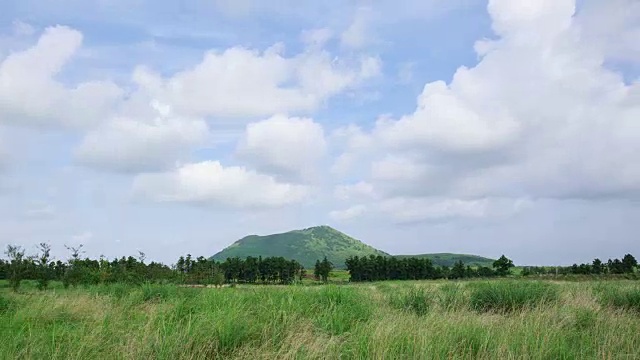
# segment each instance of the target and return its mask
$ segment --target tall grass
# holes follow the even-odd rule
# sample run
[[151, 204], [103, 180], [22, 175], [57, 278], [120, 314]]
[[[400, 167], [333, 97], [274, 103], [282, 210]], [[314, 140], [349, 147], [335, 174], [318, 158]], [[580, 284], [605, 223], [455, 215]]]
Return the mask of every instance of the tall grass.
[[[601, 306], [603, 290], [589, 282], [561, 284], [497, 281], [475, 283], [417, 282], [331, 286], [239, 286], [235, 288], [193, 289], [164, 285], [122, 286], [118, 284], [41, 292], [28, 290], [14, 295], [7, 289], [0, 290], [0, 309], [6, 304], [5, 311], [0, 310], [0, 359], [192, 359], [211, 358], [234, 359], [507, 359], [523, 358], [550, 359], [640, 358], [640, 323], [636, 312], [627, 307]], [[609, 284], [606, 290], [630, 294], [633, 287], [624, 282]]]
[[558, 299], [559, 293], [557, 286], [549, 283], [528, 281], [493, 281], [491, 282], [474, 283], [471, 290], [470, 301], [470, 305], [472, 309], [479, 311], [509, 312], [518, 310], [531, 309], [537, 306], [548, 304]]
[[15, 302], [11, 299], [0, 294], [0, 314], [6, 313], [14, 309], [15, 307]]
[[640, 286], [619, 287], [608, 285], [602, 286], [595, 287], [595, 291], [601, 304], [603, 305], [626, 310], [631, 310], [640, 313]]
[[426, 289], [417, 287], [410, 287], [407, 289], [390, 293], [389, 301], [392, 306], [398, 309], [405, 311], [412, 312], [420, 316], [425, 315], [429, 310], [433, 301], [433, 297]]

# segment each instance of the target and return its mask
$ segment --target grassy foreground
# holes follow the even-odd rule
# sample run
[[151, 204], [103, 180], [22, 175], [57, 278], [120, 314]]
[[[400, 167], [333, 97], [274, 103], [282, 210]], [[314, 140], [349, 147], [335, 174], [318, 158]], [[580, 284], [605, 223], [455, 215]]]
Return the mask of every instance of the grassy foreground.
[[57, 287], [42, 293], [27, 287], [17, 294], [11, 293], [4, 283], [0, 287], [0, 359], [200, 359], [204, 358], [259, 359], [534, 359], [640, 359], [640, 286], [632, 281], [584, 282], [552, 282], [493, 280], [460, 282], [401, 282], [316, 286], [240, 286], [233, 288], [182, 288], [170, 285], [145, 285], [137, 288], [119, 284], [65, 290]]

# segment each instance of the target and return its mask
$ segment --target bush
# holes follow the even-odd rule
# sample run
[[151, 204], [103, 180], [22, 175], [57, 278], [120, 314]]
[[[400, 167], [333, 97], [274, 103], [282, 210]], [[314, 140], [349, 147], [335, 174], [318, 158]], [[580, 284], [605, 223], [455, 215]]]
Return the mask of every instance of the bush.
[[490, 282], [473, 284], [470, 296], [470, 305], [473, 310], [480, 311], [510, 312], [547, 304], [557, 300], [559, 295], [558, 289], [555, 285], [541, 282], [509, 281], [503, 282]]
[[390, 302], [393, 307], [405, 311], [412, 312], [419, 316], [425, 315], [429, 311], [432, 301], [432, 297], [430, 293], [424, 289], [416, 287], [411, 287], [408, 291], [392, 293], [390, 295]]
[[596, 288], [596, 291], [601, 304], [605, 306], [640, 312], [640, 287], [621, 288], [616, 286], [607, 286], [605, 287]]

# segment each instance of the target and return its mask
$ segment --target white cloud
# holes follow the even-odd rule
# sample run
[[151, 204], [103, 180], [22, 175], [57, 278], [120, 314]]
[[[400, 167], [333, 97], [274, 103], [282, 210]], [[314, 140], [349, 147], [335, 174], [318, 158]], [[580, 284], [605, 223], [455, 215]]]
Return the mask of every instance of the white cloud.
[[332, 219], [339, 221], [348, 221], [359, 217], [366, 213], [367, 209], [366, 205], [355, 205], [343, 210], [335, 210], [330, 212], [329, 215]]
[[149, 119], [143, 119], [124, 117], [117, 117], [87, 134], [75, 152], [76, 159], [82, 164], [116, 171], [135, 172], [163, 169], [173, 165], [177, 161], [185, 157], [192, 148], [203, 143], [209, 135], [208, 125], [203, 120], [195, 119], [181, 118], [171, 114], [170, 109], [161, 107], [154, 103], [157, 114]]
[[367, 58], [351, 61], [336, 59], [326, 52], [318, 49], [312, 49], [292, 57], [284, 57], [282, 44], [277, 44], [261, 52], [240, 47], [229, 48], [222, 52], [212, 50], [206, 53], [201, 63], [192, 68], [180, 72], [166, 79], [146, 68], [139, 66], [134, 75], [134, 80], [144, 92], [171, 106], [178, 112], [195, 116], [245, 117], [270, 116], [276, 113], [292, 113], [309, 112], [319, 107], [324, 101], [337, 94], [355, 86], [379, 73], [379, 60], [375, 58]]
[[31, 25], [25, 22], [19, 20], [15, 20], [12, 25], [13, 25], [13, 33], [18, 36], [28, 36], [33, 35], [36, 31], [36, 29]]
[[[519, 130], [517, 122], [509, 113], [496, 99], [484, 98], [485, 94], [473, 88], [480, 82], [468, 69], [460, 68], [454, 77], [453, 83], [449, 86], [440, 80], [426, 85], [418, 100], [418, 109], [412, 114], [397, 120], [383, 120], [378, 122], [376, 130], [377, 134], [389, 147], [430, 146], [447, 151], [463, 152], [470, 151], [479, 151], [496, 147], [515, 139]], [[474, 94], [463, 94], [463, 92], [474, 91]]]
[[636, 63], [640, 61], [640, 27], [636, 24], [640, 23], [640, 3], [634, 0], [613, 0], [607, 1], [587, 0], [580, 12], [579, 16], [576, 20], [580, 26], [581, 30], [590, 40], [591, 46], [600, 48], [608, 60]]
[[252, 163], [260, 170], [280, 174], [301, 176], [310, 175], [326, 152], [327, 147], [322, 126], [308, 118], [287, 117], [282, 115], [276, 115], [268, 119], [247, 125], [245, 133], [238, 146], [237, 152], [244, 159]]
[[362, 6], [357, 8], [352, 22], [346, 30], [341, 35], [341, 44], [344, 46], [357, 49], [366, 46], [370, 40], [370, 23], [373, 19], [373, 10], [368, 7]]
[[493, 198], [463, 199], [439, 197], [391, 197], [377, 201], [356, 204], [342, 210], [331, 211], [329, 215], [333, 220], [346, 221], [366, 217], [368, 221], [390, 220], [395, 223], [408, 223], [429, 221], [438, 222], [454, 219], [478, 219], [482, 220], [511, 217], [531, 207], [533, 203], [529, 199], [523, 198], [516, 199], [506, 198]]
[[133, 188], [134, 194], [146, 197], [156, 201], [165, 202], [179, 202], [228, 206], [240, 208], [260, 208], [279, 207], [302, 202], [310, 193], [310, 189], [305, 186], [279, 182], [273, 177], [255, 172], [242, 167], [223, 167], [218, 161], [206, 161], [198, 163], [186, 164], [169, 173], [142, 174], [135, 177]]
[[12, 53], [0, 61], [0, 122], [23, 125], [61, 125], [75, 127], [85, 127], [100, 121], [121, 96], [122, 90], [112, 83], [95, 81], [83, 82], [73, 86], [68, 86], [54, 79], [77, 52], [82, 42], [82, 33], [63, 26], [48, 27], [34, 46], [26, 50]]
[[461, 218], [480, 219], [485, 218], [511, 216], [527, 208], [531, 203], [525, 199], [513, 199], [485, 198], [468, 200], [451, 198], [413, 198], [397, 197], [385, 200], [378, 205], [377, 210], [381, 213], [400, 223], [424, 221], [438, 221], [455, 218]]
[[334, 35], [330, 29], [326, 28], [318, 28], [316, 29], [306, 30], [302, 31], [301, 35], [301, 39], [304, 44], [310, 47], [322, 48]]
[[339, 200], [346, 201], [351, 201], [361, 199], [370, 199], [376, 196], [374, 188], [372, 184], [362, 181], [353, 184], [343, 185], [339, 185], [335, 187], [334, 192], [334, 197]]
[[[626, 84], [622, 76], [605, 66], [606, 47], [592, 46], [590, 33], [573, 14], [576, 3], [570, 0], [543, 0], [515, 2], [507, 0], [491, 0], [488, 7], [498, 39], [492, 41], [482, 40], [475, 45], [481, 59], [473, 68], [459, 67], [450, 83], [436, 81], [426, 84], [414, 112], [396, 119], [386, 117], [379, 120], [371, 132], [351, 130], [351, 142], [365, 146], [350, 145], [336, 163], [338, 168], [367, 161], [371, 164], [373, 185], [388, 196], [419, 197], [438, 194], [454, 198], [515, 197], [573, 197], [620, 196], [640, 193], [640, 167], [635, 166], [635, 159], [640, 151], [640, 129], [637, 125], [640, 113], [636, 84]], [[634, 30], [640, 29], [640, 23], [635, 23]]]
[[389, 155], [384, 158], [373, 162], [371, 166], [371, 176], [373, 180], [388, 181], [417, 181], [428, 176], [428, 170], [425, 166], [421, 166], [409, 158], [395, 155]]

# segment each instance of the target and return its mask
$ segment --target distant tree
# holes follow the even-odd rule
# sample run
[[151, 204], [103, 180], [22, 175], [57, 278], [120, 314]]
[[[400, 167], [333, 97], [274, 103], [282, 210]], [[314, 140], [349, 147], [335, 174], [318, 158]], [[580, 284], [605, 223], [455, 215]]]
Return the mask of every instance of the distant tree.
[[19, 246], [12, 245], [8, 245], [5, 253], [9, 258], [9, 275], [8, 277], [10, 285], [13, 291], [17, 292], [23, 279], [25, 271], [26, 266], [25, 251]]
[[503, 254], [500, 258], [493, 262], [493, 268], [497, 270], [496, 271], [497, 275], [501, 276], [505, 276], [509, 274], [511, 268], [515, 267], [514, 266], [513, 262], [504, 255]]
[[75, 286], [81, 282], [83, 275], [83, 265], [80, 259], [80, 254], [85, 252], [82, 249], [83, 245], [81, 243], [78, 247], [73, 247], [65, 245], [65, 248], [71, 252], [71, 259], [68, 260], [69, 265], [66, 270], [65, 274], [63, 278], [63, 285], [66, 289], [69, 285]]
[[51, 248], [49, 244], [45, 243], [41, 243], [38, 245], [39, 253], [36, 260], [37, 271], [38, 273], [38, 285], [37, 285], [40, 290], [46, 290], [48, 286], [51, 279], [51, 270], [49, 266]]
[[604, 269], [602, 261], [599, 259], [597, 258], [593, 260], [591, 268], [591, 272], [594, 274], [602, 274]]
[[608, 260], [607, 265], [607, 266], [609, 273], [614, 274], [622, 274], [626, 271], [625, 270], [623, 263], [617, 258], [612, 260], [610, 259]]
[[321, 264], [320, 260], [316, 260], [316, 262], [314, 268], [314, 276], [316, 280], [320, 280], [321, 278]]
[[479, 277], [492, 277], [496, 275], [495, 271], [489, 267], [483, 266], [479, 268], [478, 268], [477, 272]]
[[8, 273], [9, 263], [2, 259], [0, 259], [0, 279], [2, 279], [3, 280], [8, 278]]
[[223, 285], [225, 280], [224, 272], [222, 271], [218, 265], [215, 265], [213, 269], [212, 277], [212, 281], [213, 285], [217, 287]]
[[464, 263], [460, 260], [456, 262], [455, 261], [454, 265], [451, 270], [450, 274], [450, 278], [454, 279], [458, 279], [466, 277], [465, 276], [466, 271]]
[[524, 267], [522, 270], [521, 274], [524, 278], [525, 277], [532, 275], [533, 273], [530, 267]]
[[637, 260], [630, 254], [627, 254], [623, 257], [622, 262], [622, 268], [625, 274], [626, 273], [633, 273], [634, 269], [638, 264]]
[[333, 268], [333, 264], [328, 260], [326, 256], [325, 256], [323, 260], [321, 262], [317, 262], [316, 265], [319, 266], [318, 269], [317, 274], [318, 272], [318, 276], [324, 283], [328, 282], [328, 278], [330, 273]]

